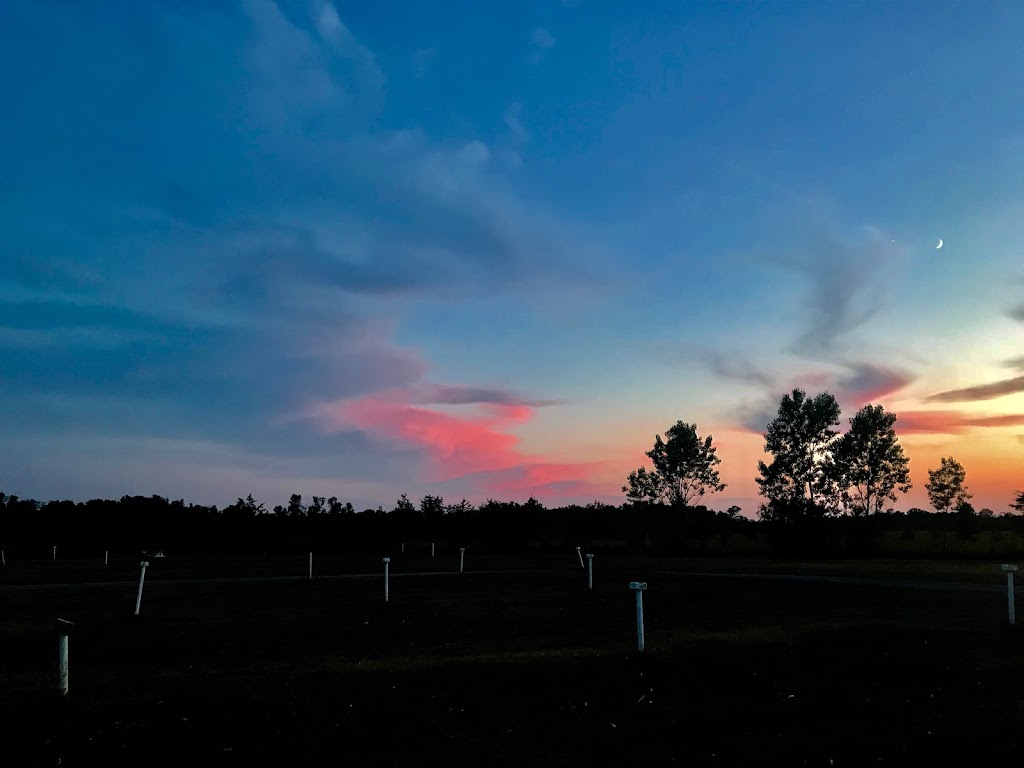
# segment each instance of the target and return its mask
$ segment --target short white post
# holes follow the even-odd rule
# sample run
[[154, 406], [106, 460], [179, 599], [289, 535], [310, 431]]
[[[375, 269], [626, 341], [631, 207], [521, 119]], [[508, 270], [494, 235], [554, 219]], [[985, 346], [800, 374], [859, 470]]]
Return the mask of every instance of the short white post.
[[588, 585], [588, 589], [592, 591], [593, 587], [593, 562], [594, 554], [587, 554]]
[[403, 541], [401, 544], [401, 553], [403, 553], [404, 555], [405, 549], [405, 544]]
[[581, 547], [577, 546], [576, 549], [578, 557], [580, 562], [581, 568], [585, 567], [582, 554], [581, 551]]
[[1010, 625], [1015, 625], [1015, 602], [1014, 579], [1014, 572], [1018, 570], [1018, 566], [1009, 564], [1004, 564], [1000, 567], [1007, 573], [1007, 589], [1008, 611], [1008, 620]]
[[383, 557], [384, 569], [384, 598], [386, 603], [389, 602], [389, 569], [390, 557]]
[[140, 577], [136, 603], [135, 610], [135, 616], [139, 615], [140, 611], [146, 569], [149, 565], [148, 561], [141, 561], [140, 565], [141, 567]]
[[435, 544], [436, 543], [432, 542], [431, 547], [431, 557], [433, 558], [435, 555]]
[[109, 550], [108, 550], [106, 551], [105, 552], [105, 559], [104, 564], [108, 566], [109, 560]]
[[643, 652], [645, 648], [644, 633], [643, 604], [642, 597], [643, 591], [647, 589], [647, 582], [631, 582], [629, 588], [635, 592], [636, 596], [637, 636], [637, 643], [638, 651]]
[[55, 562], [56, 558], [56, 555], [57, 547], [55, 546], [53, 546], [53, 559]]
[[308, 573], [308, 577], [311, 581], [313, 577], [313, 554], [311, 551], [309, 554]]
[[4, 566], [5, 567], [6, 566], [5, 555], [3, 550], [0, 550], [0, 565]]
[[69, 634], [74, 625], [72, 622], [58, 618], [55, 627], [59, 635], [58, 656], [58, 689], [61, 697], [66, 698], [69, 694], [69, 669], [68, 656]]
[[460, 574], [464, 572], [464, 558], [465, 548], [460, 548], [460, 566], [459, 570]]

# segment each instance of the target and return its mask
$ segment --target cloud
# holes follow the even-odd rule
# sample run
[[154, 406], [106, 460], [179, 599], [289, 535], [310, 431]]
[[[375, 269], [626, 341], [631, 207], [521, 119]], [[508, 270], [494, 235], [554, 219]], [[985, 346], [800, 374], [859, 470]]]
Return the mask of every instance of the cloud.
[[883, 291], [886, 263], [896, 252], [880, 232], [866, 228], [858, 238], [845, 238], [834, 228], [820, 223], [807, 237], [803, 244], [780, 258], [779, 263], [804, 277], [809, 285], [804, 299], [809, 322], [794, 344], [794, 351], [804, 354], [833, 351], [842, 337], [863, 324], [877, 313], [883, 305]]
[[449, 404], [453, 405], [476, 404], [505, 405], [523, 405], [533, 408], [562, 404], [568, 401], [554, 399], [540, 400], [525, 398], [515, 393], [503, 389], [476, 387], [457, 385], [425, 385], [411, 389], [415, 402], [423, 404]]
[[[556, 462], [525, 453], [518, 448], [519, 439], [507, 430], [532, 418], [534, 407], [523, 404], [487, 403], [473, 414], [454, 414], [411, 404], [393, 396], [371, 396], [345, 401], [315, 403], [303, 415], [328, 431], [356, 428], [368, 433], [419, 448], [429, 463], [429, 482], [441, 483], [461, 479], [473, 481], [480, 492], [525, 491], [562, 482], [589, 483], [591, 474], [604, 465], [600, 462]], [[458, 392], [448, 399], [465, 400], [469, 392]]]
[[954, 411], [901, 411], [897, 416], [896, 428], [898, 432], [909, 433], [956, 434], [975, 428], [994, 428], [1024, 425], [1024, 414], [978, 415]]
[[749, 361], [735, 354], [726, 355], [716, 350], [707, 350], [699, 352], [700, 357], [705, 362], [713, 373], [722, 378], [749, 384], [755, 384], [768, 389], [775, 387], [775, 380], [773, 376], [755, 366]]
[[550, 32], [542, 27], [537, 27], [532, 33], [530, 38], [532, 51], [527, 56], [528, 63], [535, 65], [539, 64], [544, 58], [547, 52], [554, 47], [556, 40]]
[[522, 106], [518, 103], [514, 102], [507, 107], [503, 116], [503, 121], [508, 128], [512, 136], [513, 141], [519, 144], [526, 144], [529, 140], [529, 135], [521, 121]]
[[1020, 442], [1023, 446], [1024, 444], [1024, 434], [1018, 434], [1017, 437], [1018, 442]]
[[1024, 392], [1024, 376], [1012, 378], [986, 384], [946, 391], [934, 394], [925, 399], [929, 402], [954, 402], [988, 400], [1015, 393]]
[[829, 391], [847, 411], [875, 402], [902, 389], [914, 380], [914, 376], [906, 372], [866, 362], [845, 362], [839, 372], [811, 371], [792, 377], [786, 386], [781, 386], [769, 375], [738, 359], [725, 359], [716, 353], [705, 357], [714, 372], [720, 376], [762, 386], [767, 390], [763, 396], [755, 400], [746, 402], [731, 415], [738, 427], [761, 434], [776, 416], [781, 397], [796, 388], [804, 389], [811, 397], [820, 392]]
[[357, 77], [361, 85], [368, 90], [377, 91], [384, 87], [386, 80], [384, 73], [377, 64], [375, 55], [359, 42], [342, 21], [333, 5], [328, 2], [322, 2], [316, 18], [316, 26], [321, 38], [330, 43], [336, 55], [354, 62]]
[[902, 389], [912, 382], [915, 377], [911, 374], [868, 363], [851, 363], [847, 374], [837, 378], [836, 382], [835, 393], [840, 401], [858, 408], [877, 401]]
[[424, 48], [416, 51], [413, 55], [413, 71], [415, 79], [421, 79], [425, 77], [429, 70], [431, 65], [436, 57], [436, 49], [432, 48]]
[[556, 40], [546, 29], [539, 27], [532, 32], [531, 39], [533, 45], [542, 50], [548, 50], [554, 47]]

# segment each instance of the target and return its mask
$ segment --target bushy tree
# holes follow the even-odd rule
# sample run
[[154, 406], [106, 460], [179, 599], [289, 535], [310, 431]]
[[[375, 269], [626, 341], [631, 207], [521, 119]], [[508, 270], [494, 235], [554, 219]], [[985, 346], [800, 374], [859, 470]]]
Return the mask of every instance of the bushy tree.
[[622, 489], [631, 503], [667, 503], [687, 507], [709, 493], [719, 492], [725, 489], [716, 467], [721, 461], [712, 445], [713, 439], [710, 435], [703, 440], [698, 436], [696, 425], [679, 421], [665, 432], [665, 440], [656, 434], [653, 448], [646, 453], [655, 466], [652, 472], [642, 467], [630, 473]]
[[767, 518], [774, 517], [776, 511], [786, 509], [788, 517], [795, 510], [811, 510], [829, 499], [829, 478], [825, 470], [831, 459], [831, 450], [838, 434], [833, 428], [839, 424], [840, 408], [835, 398], [826, 392], [809, 399], [804, 390], [797, 388], [782, 398], [777, 417], [769, 424], [765, 437], [765, 452], [773, 455], [773, 463], [758, 462], [760, 476], [756, 480], [767, 503], [761, 505], [761, 516]]
[[293, 517], [303, 516], [305, 513], [305, 508], [302, 503], [302, 496], [299, 494], [292, 494], [289, 499], [287, 510], [288, 516]]
[[1009, 506], [1013, 509], [1020, 513], [1024, 514], [1024, 491], [1018, 491], [1014, 502]]
[[445, 512], [445, 507], [443, 497], [430, 495], [423, 496], [420, 503], [420, 511], [426, 519], [436, 520], [444, 516]]
[[886, 502], [896, 502], [898, 493], [906, 493], [912, 487], [909, 470], [909, 460], [898, 441], [894, 427], [897, 417], [891, 413], [887, 413], [881, 405], [865, 405], [849, 421], [850, 429], [835, 441], [827, 472], [834, 498], [854, 516], [892, 511]]
[[925, 486], [931, 504], [939, 513], [946, 513], [953, 509], [961, 507], [972, 495], [968, 493], [965, 486], [966, 472], [963, 466], [952, 457], [941, 457], [939, 469], [928, 469], [929, 481]]

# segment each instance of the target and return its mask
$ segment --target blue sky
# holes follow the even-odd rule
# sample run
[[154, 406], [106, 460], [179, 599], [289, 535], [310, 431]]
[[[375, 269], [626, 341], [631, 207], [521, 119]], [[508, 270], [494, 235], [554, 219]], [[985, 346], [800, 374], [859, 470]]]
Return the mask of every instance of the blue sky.
[[1018, 41], [1024, 10], [1015, 4], [661, 3], [362, 3], [248, 0], [222, 3], [25, 2], [0, 7], [0, 284], [0, 488], [41, 498], [154, 493], [222, 504], [250, 491], [274, 504], [293, 493], [335, 495], [361, 506], [389, 505], [400, 492], [563, 501], [618, 500], [618, 487], [659, 433], [679, 418], [715, 435], [729, 487], [716, 503], [754, 510], [761, 430], [791, 386], [836, 392], [847, 416], [872, 397], [901, 415], [916, 485], [910, 500], [922, 505], [925, 469], [952, 452], [965, 463], [977, 501], [1002, 510], [1020, 477], [1024, 446], [1024, 387], [934, 399], [937, 393], [1015, 379], [1023, 352], [1024, 53]]

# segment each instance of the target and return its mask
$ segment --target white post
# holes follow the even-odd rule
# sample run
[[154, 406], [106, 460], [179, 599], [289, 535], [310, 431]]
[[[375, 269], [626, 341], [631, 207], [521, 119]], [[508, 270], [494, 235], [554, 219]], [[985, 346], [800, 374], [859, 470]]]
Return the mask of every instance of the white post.
[[0, 565], [4, 566], [5, 567], [6, 566], [5, 555], [3, 550], [0, 550]]
[[460, 568], [459, 570], [460, 574], [464, 572], [464, 558], [465, 548], [460, 548]]
[[588, 585], [588, 589], [592, 591], [593, 587], [593, 562], [594, 554], [587, 554]]
[[1003, 564], [1001, 569], [1007, 572], [1007, 589], [1008, 611], [1008, 619], [1010, 626], [1015, 625], [1015, 602], [1014, 579], [1014, 572], [1019, 569], [1016, 565]]
[[311, 581], [313, 577], [313, 554], [311, 551], [309, 554], [308, 577]]
[[388, 557], [383, 558], [384, 568], [384, 598], [386, 603], [389, 602], [389, 568], [390, 558]]
[[55, 562], [56, 558], [56, 553], [57, 547], [55, 546], [53, 546], [53, 559]]
[[135, 616], [139, 615], [140, 611], [143, 588], [146, 569], [149, 565], [148, 561], [141, 561], [140, 565], [141, 567], [140, 577], [135, 610]]
[[435, 555], [435, 544], [436, 543], [432, 542], [431, 549], [431, 557], [433, 558]]
[[643, 604], [642, 597], [643, 591], [647, 589], [647, 582], [630, 582], [630, 589], [634, 591], [636, 595], [637, 633], [637, 641], [638, 651], [643, 652], [645, 648], [644, 633]]
[[577, 553], [581, 565], [581, 569], [585, 567], [582, 554], [581, 551], [581, 547], [577, 546], [576, 549]]
[[403, 541], [401, 544], [401, 553], [403, 553], [404, 555], [405, 549], [405, 544]]
[[69, 633], [74, 623], [58, 618], [55, 627], [59, 635], [58, 660], [58, 689], [61, 697], [66, 698], [69, 694], [69, 678], [68, 647]]
[[63, 697], [67, 697], [69, 693], [69, 678], [68, 655], [68, 636], [62, 633], [59, 638], [58, 682], [60, 695]]
[[109, 550], [105, 551], [105, 565], [108, 565], [109, 561]]

